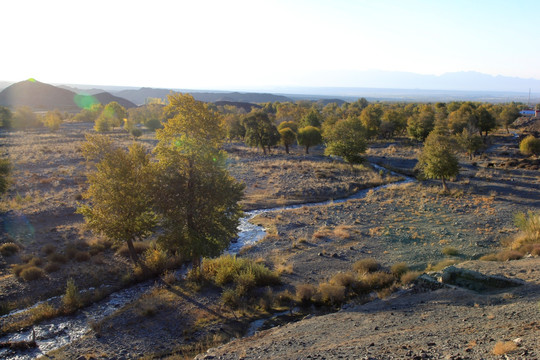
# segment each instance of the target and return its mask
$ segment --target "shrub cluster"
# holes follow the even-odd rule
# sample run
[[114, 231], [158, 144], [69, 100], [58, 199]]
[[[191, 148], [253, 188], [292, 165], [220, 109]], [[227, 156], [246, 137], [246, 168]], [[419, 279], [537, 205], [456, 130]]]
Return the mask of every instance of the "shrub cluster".
[[17, 253], [20, 249], [18, 245], [14, 243], [10, 242], [0, 245], [0, 254], [5, 257], [11, 256]]

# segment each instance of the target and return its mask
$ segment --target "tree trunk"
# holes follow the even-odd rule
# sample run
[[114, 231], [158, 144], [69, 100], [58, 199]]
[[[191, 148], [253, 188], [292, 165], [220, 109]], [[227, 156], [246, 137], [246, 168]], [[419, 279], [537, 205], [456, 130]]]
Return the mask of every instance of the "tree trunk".
[[133, 263], [133, 264], [137, 264], [139, 261], [138, 256], [135, 250], [132, 239], [128, 239], [127, 242], [128, 247], [131, 259]]
[[289, 147], [286, 143], [285, 146], [286, 154], [289, 154]]
[[443, 190], [445, 193], [448, 192], [448, 188], [444, 177], [442, 177], [442, 182]]
[[264, 145], [262, 145], [263, 153], [265, 156], [267, 154], [266, 149]]
[[309, 154], [309, 146], [306, 146], [305, 149], [305, 153], [308, 154]]

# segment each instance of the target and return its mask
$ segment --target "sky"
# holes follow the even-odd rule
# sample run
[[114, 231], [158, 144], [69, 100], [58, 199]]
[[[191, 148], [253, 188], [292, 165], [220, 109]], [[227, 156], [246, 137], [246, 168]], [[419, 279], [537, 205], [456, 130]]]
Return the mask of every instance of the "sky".
[[0, 17], [0, 31], [3, 51], [0, 55], [0, 80], [19, 81], [30, 78], [49, 83], [91, 84], [196, 89], [261, 89], [276, 86], [352, 86], [349, 74], [370, 70], [397, 71], [439, 75], [449, 72], [476, 71], [487, 74], [540, 79], [540, 53], [538, 23], [540, 1], [460, 0], [266, 0], [196, 0], [184, 1], [94, 0], [90, 1], [58, 0], [36, 1], [18, 0], [3, 2]]

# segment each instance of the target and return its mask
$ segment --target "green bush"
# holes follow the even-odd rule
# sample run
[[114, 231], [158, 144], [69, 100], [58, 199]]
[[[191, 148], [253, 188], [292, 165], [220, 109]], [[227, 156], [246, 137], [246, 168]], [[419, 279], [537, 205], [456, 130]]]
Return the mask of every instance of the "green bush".
[[136, 128], [135, 128], [130, 131], [130, 132], [133, 137], [137, 138], [141, 136], [142, 136], [142, 131], [140, 129]]
[[519, 146], [520, 152], [524, 154], [525, 155], [540, 155], [540, 139], [535, 138], [532, 134], [523, 139], [521, 142]]
[[44, 271], [40, 268], [36, 266], [28, 266], [21, 271], [20, 275], [23, 280], [28, 281], [34, 281], [39, 279], [43, 277], [44, 275]]
[[17, 253], [20, 249], [18, 245], [14, 243], [10, 242], [9, 243], [5, 243], [1, 245], [0, 246], [0, 254], [5, 257], [11, 256]]
[[224, 286], [232, 283], [237, 284], [245, 284], [249, 279], [249, 284], [254, 279], [255, 286], [264, 286], [277, 284], [280, 282], [278, 274], [265, 267], [264, 265], [257, 263], [250, 259], [236, 258], [236, 256], [226, 255], [213, 259], [204, 259], [202, 266], [202, 274], [203, 278], [210, 282], [214, 283], [219, 286]]
[[73, 279], [71, 277], [67, 282], [65, 294], [62, 299], [63, 304], [65, 308], [68, 312], [72, 312], [78, 308], [82, 305], [81, 297], [78, 289]]

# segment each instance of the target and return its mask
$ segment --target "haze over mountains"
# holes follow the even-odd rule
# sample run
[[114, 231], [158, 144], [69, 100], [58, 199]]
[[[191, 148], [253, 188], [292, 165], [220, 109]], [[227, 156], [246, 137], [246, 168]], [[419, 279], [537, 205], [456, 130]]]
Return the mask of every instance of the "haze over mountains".
[[[278, 101], [283, 102], [302, 99], [330, 101], [335, 100], [353, 101], [361, 96], [371, 101], [423, 101], [427, 102], [465, 100], [493, 102], [504, 102], [515, 101], [536, 103], [540, 102], [540, 80], [501, 76], [495, 76], [474, 72], [464, 72], [446, 73], [440, 76], [409, 73], [372, 70], [355, 72], [345, 71], [335, 71], [319, 73], [315, 78], [296, 80], [312, 86], [258, 88], [250, 89], [251, 92], [231, 92], [219, 90], [166, 89], [144, 87], [140, 88], [116, 86], [82, 85], [62, 85], [54, 86], [34, 81], [24, 81], [15, 84], [0, 80], [0, 89], [5, 88], [0, 94], [0, 105], [14, 107], [27, 105], [36, 110], [44, 110], [59, 109], [65, 111], [78, 111], [79, 107], [73, 102], [74, 95], [82, 93], [92, 95], [103, 105], [115, 100], [127, 108], [144, 104], [148, 98], [165, 98], [172, 91], [189, 92], [198, 100], [209, 102], [223, 101], [257, 103]], [[334, 83], [349, 84], [351, 86], [333, 87], [317, 85]]]

